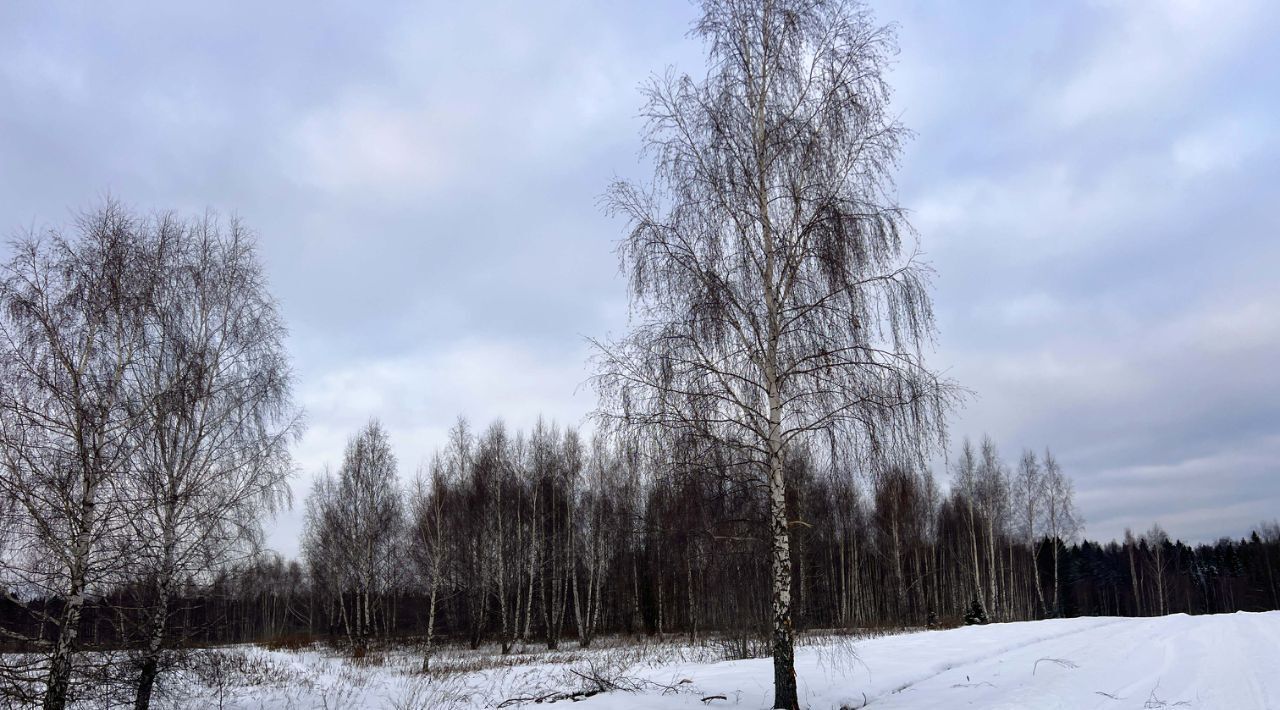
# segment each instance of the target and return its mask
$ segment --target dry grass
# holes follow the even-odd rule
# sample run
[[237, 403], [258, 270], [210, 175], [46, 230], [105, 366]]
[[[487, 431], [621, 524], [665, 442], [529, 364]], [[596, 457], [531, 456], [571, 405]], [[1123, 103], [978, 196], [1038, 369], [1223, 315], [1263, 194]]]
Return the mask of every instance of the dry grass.
[[302, 650], [318, 644], [318, 639], [314, 636], [310, 634], [290, 634], [288, 635], [282, 635], [259, 644], [260, 647], [273, 651], [292, 650]]
[[[540, 644], [519, 644], [505, 655], [498, 644], [486, 644], [477, 649], [453, 643], [437, 644], [432, 650], [430, 672], [422, 672], [425, 643], [412, 639], [373, 642], [358, 652], [347, 646], [330, 645], [309, 636], [284, 637], [258, 645], [205, 650], [204, 666], [186, 673], [190, 698], [201, 707], [219, 707], [230, 700], [271, 697], [270, 706], [291, 709], [345, 707], [383, 707], [406, 710], [495, 707], [507, 702], [508, 707], [558, 699], [571, 700], [602, 692], [621, 693], [656, 689], [663, 693], [697, 694], [703, 692], [686, 678], [661, 674], [662, 669], [689, 663], [714, 663], [765, 647], [759, 639], [749, 638], [745, 649], [738, 635], [711, 635], [691, 644], [686, 637], [598, 636], [586, 650], [569, 641], [553, 651]], [[851, 666], [859, 663], [853, 645], [858, 639], [887, 634], [887, 630], [821, 630], [799, 636], [797, 645], [819, 647], [825, 663]]]

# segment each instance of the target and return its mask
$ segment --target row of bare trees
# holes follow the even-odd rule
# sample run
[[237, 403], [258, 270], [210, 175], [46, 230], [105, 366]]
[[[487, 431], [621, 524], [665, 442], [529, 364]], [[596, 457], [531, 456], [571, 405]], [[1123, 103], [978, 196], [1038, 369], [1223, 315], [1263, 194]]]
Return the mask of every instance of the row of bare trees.
[[[531, 644], [591, 644], [599, 633], [642, 634], [721, 644], [729, 655], [767, 655], [768, 605], [765, 507], [723, 451], [668, 441], [660, 455], [633, 442], [611, 445], [594, 437], [585, 449], [575, 433], [545, 423], [526, 434], [495, 424], [476, 435], [460, 421], [445, 450], [406, 485], [380, 474], [377, 495], [346, 489], [352, 500], [374, 501], [367, 511], [400, 511], [396, 534], [370, 540], [356, 524], [347, 530], [348, 550], [375, 551], [365, 557], [322, 545], [310, 528], [302, 564], [270, 556], [225, 568], [209, 582], [182, 584], [176, 598], [175, 626], [193, 644], [326, 638], [361, 650], [376, 640], [410, 638], [423, 649], [426, 670], [439, 639], [509, 651]], [[1160, 528], [1103, 545], [1035, 534], [1030, 545], [1010, 503], [1005, 518], [987, 520], [982, 503], [971, 505], [962, 486], [963, 455], [957, 455], [948, 491], [929, 475], [900, 471], [876, 477], [851, 477], [810, 452], [798, 452], [787, 461], [789, 514], [796, 520], [793, 578], [798, 629], [893, 627], [956, 623], [975, 602], [993, 620], [1031, 619], [1054, 615], [1131, 615], [1273, 609], [1280, 607], [1275, 565], [1280, 561], [1280, 526], [1263, 524], [1250, 538], [1191, 547], [1169, 539]], [[89, 603], [85, 627], [95, 647], [117, 643], [116, 613], [131, 602], [127, 588]], [[342, 469], [313, 489], [309, 510], [331, 508], [360, 519], [330, 494], [343, 484]], [[387, 437], [375, 423], [355, 435], [344, 469], [376, 449]], [[980, 444], [1007, 484], [1027, 472], [1007, 469], [991, 442]], [[1049, 504], [1033, 516], [1037, 531], [1048, 526]], [[1023, 453], [1018, 466], [1033, 458], [1043, 467], [1050, 455]]]
[[132, 590], [117, 623], [127, 624], [135, 707], [148, 708], [157, 675], [183, 632], [173, 627], [174, 600], [184, 585], [207, 580], [218, 568], [251, 552], [260, 535], [259, 512], [284, 500], [291, 468], [288, 447], [299, 425], [290, 401], [290, 373], [283, 346], [284, 330], [257, 259], [253, 238], [237, 220], [223, 223], [210, 214], [188, 220], [169, 213], [143, 217], [110, 202], [80, 217], [73, 231], [32, 234], [13, 242], [13, 257], [0, 268], [0, 487], [5, 505], [0, 523], [0, 583], [8, 610], [0, 634], [28, 653], [4, 656], [2, 684], [6, 695], [60, 709], [73, 699], [73, 680], [93, 670], [93, 660], [79, 653], [86, 606], [126, 587]]
[[[303, 548], [313, 592], [324, 598], [308, 629], [343, 635], [359, 647], [372, 635], [425, 631], [428, 650], [441, 628], [475, 646], [489, 639], [505, 651], [536, 640], [555, 649], [569, 632], [585, 647], [601, 629], [664, 635], [677, 630], [696, 640], [701, 632], [762, 634], [769, 595], [764, 572], [768, 541], [762, 482], [733, 449], [690, 436], [644, 441], [593, 436], [585, 442], [576, 431], [541, 422], [526, 434], [495, 422], [478, 435], [461, 419], [450, 432], [449, 443], [406, 487], [399, 484], [386, 433], [375, 421], [353, 437], [337, 476], [322, 475], [309, 497]], [[982, 441], [979, 454], [966, 442], [960, 450], [950, 494], [943, 495], [931, 475], [904, 468], [858, 474], [840, 462], [801, 448], [788, 453], [786, 499], [795, 550], [791, 565], [797, 613], [805, 626], [841, 627], [922, 624], [941, 618], [955, 619], [975, 600], [1002, 621], [1062, 614], [1062, 551], [1079, 530], [1069, 482], [1051, 454], [1024, 453], [1017, 474], [1009, 470], [990, 439]]]
[[[493, 642], [505, 653], [535, 642], [555, 649], [568, 638], [587, 647], [600, 632], [683, 636], [692, 641], [736, 642], [737, 653], [769, 654], [768, 509], [760, 480], [732, 449], [690, 437], [644, 441], [591, 436], [540, 421], [530, 432], [512, 431], [498, 421], [478, 433], [459, 419], [445, 448], [407, 484], [399, 484], [394, 469], [379, 474], [378, 495], [356, 493], [363, 441], [387, 446], [385, 433], [375, 421], [354, 437], [336, 478], [323, 477], [310, 494], [304, 551], [310, 601], [291, 601], [307, 631], [366, 645], [372, 636], [420, 636], [428, 670], [432, 648], [442, 636], [473, 646]], [[1069, 615], [1204, 612], [1276, 607], [1273, 560], [1280, 552], [1280, 534], [1265, 526], [1254, 540], [1193, 549], [1170, 541], [1157, 527], [1139, 539], [1103, 546], [1076, 539], [1083, 523], [1075, 509], [1071, 482], [1051, 452], [1024, 451], [1012, 467], [989, 438], [960, 444], [946, 488], [925, 470], [858, 471], [822, 452], [794, 448], [785, 459], [794, 615], [799, 628], [897, 627], [955, 623], [975, 604], [990, 620], [1009, 621]], [[378, 541], [369, 541], [357, 521], [369, 517], [396, 521]]]
[[[384, 430], [374, 421], [353, 438], [336, 476], [323, 475], [308, 498], [303, 551], [315, 586], [327, 599], [325, 628], [338, 629], [360, 647], [372, 632], [397, 629], [396, 594], [417, 591], [425, 596], [428, 608], [412, 610], [427, 617], [427, 646], [434, 637], [438, 609], [449, 609], [451, 631], [463, 633], [474, 647], [487, 638], [498, 638], [505, 653], [537, 632], [554, 649], [571, 624], [579, 642], [586, 646], [602, 624], [606, 578], [621, 541], [618, 531], [632, 524], [636, 508], [621, 498], [628, 489], [633, 497], [640, 488], [602, 437], [584, 443], [576, 432], [541, 423], [527, 436], [495, 423], [477, 437], [463, 419], [450, 432], [449, 445], [419, 472], [405, 496], [401, 492]], [[373, 461], [379, 462], [374, 476], [367, 475]]]
[[[642, 634], [724, 645], [726, 654], [767, 653], [760, 635], [768, 625], [768, 597], [748, 577], [767, 568], [757, 559], [762, 542], [726, 535], [738, 521], [721, 522], [717, 536], [688, 541], [674, 524], [688, 508], [711, 512], [734, 503], [680, 498], [692, 490], [665, 485], [641, 497], [642, 521], [631, 530], [632, 542], [611, 553], [604, 567], [593, 639], [600, 634]], [[972, 599], [972, 573], [965, 561], [971, 554], [963, 503], [943, 495], [933, 517], [901, 527], [898, 566], [891, 563], [893, 512], [861, 507], [888, 503], [893, 486], [881, 486], [877, 495], [862, 495], [859, 517], [838, 520], [834, 534], [797, 535], [797, 622], [800, 629], [856, 628], [929, 624], [929, 609], [938, 608], [939, 624], [956, 624]], [[1279, 609], [1280, 527], [1268, 522], [1246, 537], [1190, 546], [1151, 530], [1128, 541], [1062, 543], [1059, 549], [1062, 616], [1159, 614], [1161, 593], [1166, 613], [1211, 613]], [[183, 587], [180, 623], [191, 629], [191, 642], [300, 641], [329, 637], [338, 644], [349, 640], [330, 588], [311, 574], [304, 563], [269, 555], [224, 569], [211, 583]], [[426, 641], [470, 644], [474, 628], [456, 553], [421, 547], [413, 536], [403, 553], [401, 581], [374, 600], [377, 621], [365, 644], [393, 633], [396, 643], [411, 642], [430, 652]], [[1038, 618], [1040, 607], [1032, 585], [1026, 549], [1016, 537], [1000, 541], [1003, 596], [1017, 601], [995, 618]], [[536, 585], [528, 625], [522, 616], [514, 643], [503, 633], [496, 591], [479, 634], [480, 642], [497, 647], [547, 643], [542, 604]], [[802, 483], [799, 494], [810, 525], [830, 519], [823, 502], [842, 509], [848, 501], [833, 502], [832, 491], [818, 478]], [[90, 607], [89, 635], [103, 645], [113, 640], [114, 611], [108, 605], [105, 617]], [[1052, 569], [1051, 541], [1043, 540], [1036, 561], [1047, 599]], [[560, 643], [578, 638], [570, 583]], [[917, 528], [947, 537], [931, 544], [914, 537]], [[895, 490], [912, 498], [915, 483]], [[895, 570], [900, 568], [905, 589], [900, 588]], [[919, 495], [929, 495], [925, 477]], [[529, 596], [521, 592], [522, 611]]]

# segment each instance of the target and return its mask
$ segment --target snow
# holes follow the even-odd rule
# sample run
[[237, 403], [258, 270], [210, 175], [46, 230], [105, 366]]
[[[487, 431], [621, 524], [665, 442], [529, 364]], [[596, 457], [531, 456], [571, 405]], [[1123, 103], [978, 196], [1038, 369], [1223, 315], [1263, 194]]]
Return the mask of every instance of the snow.
[[[803, 705], [820, 710], [869, 707], [877, 710], [935, 708], [1085, 709], [1172, 708], [1239, 710], [1280, 709], [1280, 612], [1128, 619], [1099, 617], [999, 624], [853, 640], [847, 637], [816, 637], [798, 649], [796, 663]], [[244, 647], [216, 652], [237, 655], [235, 666], [265, 672], [216, 676], [236, 680], [217, 689], [185, 679], [178, 706], [274, 710], [318, 708], [492, 708], [503, 700], [592, 687], [584, 678], [600, 677], [635, 692], [615, 691], [555, 704], [588, 710], [668, 710], [682, 708], [768, 709], [772, 696], [770, 659], [713, 662], [719, 651], [714, 645], [686, 646], [671, 643], [641, 646], [605, 639], [598, 648], [522, 654], [503, 658], [491, 652], [449, 651], [436, 661], [443, 672], [431, 678], [413, 672], [420, 660], [413, 652], [391, 653], [360, 666], [321, 650], [275, 651]], [[713, 694], [726, 699], [702, 701]]]

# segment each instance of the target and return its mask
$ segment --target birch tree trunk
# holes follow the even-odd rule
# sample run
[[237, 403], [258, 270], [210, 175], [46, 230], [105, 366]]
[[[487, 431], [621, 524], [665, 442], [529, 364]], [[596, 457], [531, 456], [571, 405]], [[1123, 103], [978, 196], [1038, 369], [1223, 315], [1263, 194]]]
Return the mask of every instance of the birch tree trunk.
[[150, 702], [158, 669], [159, 655], [163, 645], [171, 599], [174, 571], [174, 533], [172, 526], [174, 515], [173, 505], [166, 506], [165, 524], [163, 528], [163, 537], [164, 561], [157, 580], [157, 600], [151, 615], [148, 641], [141, 658], [139, 679], [135, 697], [135, 710], [147, 710], [150, 706]]
[[46, 681], [46, 692], [43, 704], [44, 710], [63, 710], [67, 702], [74, 652], [78, 637], [80, 618], [85, 599], [86, 579], [93, 530], [96, 525], [96, 512], [97, 476], [86, 475], [83, 484], [83, 492], [80, 503], [80, 525], [71, 548], [71, 565], [66, 597]]
[[774, 709], [799, 710], [799, 705], [794, 663], [794, 631], [791, 613], [791, 592], [792, 576], [789, 528], [786, 505], [786, 490], [783, 466], [783, 450], [781, 439], [782, 406], [776, 378], [769, 388], [770, 433], [769, 438], [769, 474], [768, 479], [770, 527], [772, 598], [772, 647], [775, 687]]

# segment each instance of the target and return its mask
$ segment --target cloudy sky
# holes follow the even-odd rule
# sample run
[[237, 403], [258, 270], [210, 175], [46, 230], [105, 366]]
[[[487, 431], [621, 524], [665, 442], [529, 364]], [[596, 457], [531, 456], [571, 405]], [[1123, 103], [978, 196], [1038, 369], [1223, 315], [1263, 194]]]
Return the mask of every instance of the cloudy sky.
[[[488, 3], [248, 3], [6, 3], [0, 6], [0, 235], [61, 225], [108, 193], [138, 209], [236, 212], [259, 232], [266, 266], [291, 328], [299, 397], [310, 426], [296, 451], [295, 510], [270, 524], [272, 545], [293, 555], [309, 479], [327, 462], [337, 464], [347, 435], [374, 415], [388, 426], [406, 479], [436, 446], [456, 415], [526, 426], [539, 414], [577, 423], [590, 408], [584, 338], [619, 332], [626, 326], [625, 291], [612, 249], [622, 226], [601, 214], [596, 199], [613, 176], [640, 177], [637, 84], [668, 65], [701, 72], [702, 48], [685, 36], [697, 8], [684, 0], [511, 2]], [[1268, 0], [1132, 0], [1029, 3], [873, 0], [878, 19], [899, 24], [901, 54], [892, 76], [896, 107], [917, 136], [904, 157], [898, 187], [938, 275], [934, 289], [942, 337], [932, 361], [977, 394], [951, 425], [955, 436], [992, 434], [1011, 463], [1022, 448], [1051, 446], [1074, 479], [1090, 537], [1109, 538], [1158, 520], [1177, 538], [1206, 541], [1280, 515], [1280, 27], [1280, 6]]]

